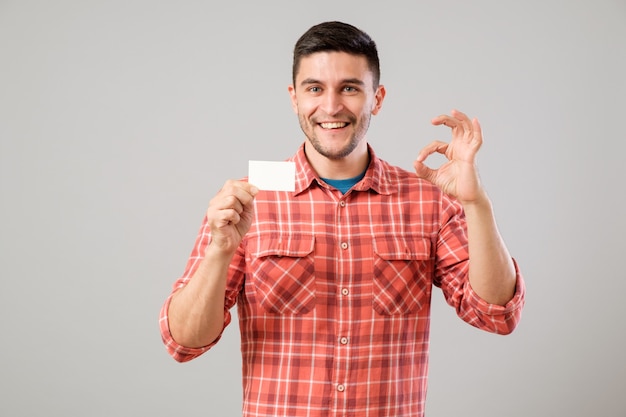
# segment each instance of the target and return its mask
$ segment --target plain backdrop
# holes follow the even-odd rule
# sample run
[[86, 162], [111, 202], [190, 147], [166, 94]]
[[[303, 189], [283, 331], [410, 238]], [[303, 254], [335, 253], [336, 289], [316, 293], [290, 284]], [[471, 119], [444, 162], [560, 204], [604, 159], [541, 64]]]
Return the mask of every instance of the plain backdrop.
[[167, 355], [158, 331], [158, 312], [176, 278], [181, 275], [209, 201], [226, 179], [246, 176], [248, 160], [283, 160], [304, 140], [288, 98], [293, 44], [308, 27], [325, 20], [342, 20], [363, 28], [378, 44], [387, 96], [380, 114], [373, 118], [368, 139], [381, 157], [409, 170], [420, 148], [434, 139], [449, 140], [448, 129], [430, 126], [430, 118], [457, 108], [480, 120], [486, 137], [478, 158], [481, 175], [495, 207], [497, 220], [508, 247], [521, 266], [527, 285], [527, 303], [520, 326], [510, 337], [478, 331], [459, 320], [438, 291], [433, 294], [430, 382], [427, 403], [427, 416], [626, 417], [626, 310], [625, 235], [626, 2], [622, 0], [570, 1], [313, 1], [70, 1], [0, 0], [0, 376], [0, 416], [238, 416], [241, 408], [241, 371], [238, 328], [235, 321], [215, 348], [192, 362], [179, 364]]

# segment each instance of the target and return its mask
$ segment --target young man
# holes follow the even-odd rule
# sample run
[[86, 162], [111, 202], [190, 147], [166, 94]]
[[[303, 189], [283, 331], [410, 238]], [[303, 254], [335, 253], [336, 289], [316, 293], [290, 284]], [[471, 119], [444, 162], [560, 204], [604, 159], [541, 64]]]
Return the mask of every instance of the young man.
[[[524, 302], [524, 281], [498, 232], [490, 202], [480, 182], [475, 162], [482, 140], [480, 124], [458, 111], [436, 117], [431, 123], [451, 128], [451, 143], [433, 142], [420, 151], [414, 164], [415, 172], [408, 172], [379, 159], [365, 139], [370, 120], [380, 109], [385, 98], [375, 43], [361, 30], [340, 22], [327, 22], [311, 27], [295, 44], [292, 84], [289, 88], [292, 104], [306, 138], [292, 159], [296, 165], [296, 192], [261, 191], [246, 181], [228, 181], [211, 201], [183, 276], [177, 280], [161, 311], [161, 333], [169, 352], [178, 362], [193, 359], [213, 346], [231, 320], [230, 308], [237, 304], [242, 346], [244, 394], [243, 416], [423, 416], [427, 382], [430, 301], [432, 286], [440, 287], [447, 301], [467, 323], [490, 332], [508, 334], [517, 326]], [[434, 171], [423, 163], [435, 151], [446, 155], [448, 162]]]

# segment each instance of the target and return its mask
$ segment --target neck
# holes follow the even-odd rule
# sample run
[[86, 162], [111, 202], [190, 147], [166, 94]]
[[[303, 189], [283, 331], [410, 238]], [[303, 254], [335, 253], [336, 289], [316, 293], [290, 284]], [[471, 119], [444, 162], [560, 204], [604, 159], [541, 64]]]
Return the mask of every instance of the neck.
[[361, 144], [348, 155], [339, 159], [330, 159], [318, 153], [307, 141], [304, 148], [307, 159], [316, 173], [322, 178], [333, 179], [346, 179], [353, 178], [363, 173], [369, 164], [369, 154], [367, 144], [364, 139]]

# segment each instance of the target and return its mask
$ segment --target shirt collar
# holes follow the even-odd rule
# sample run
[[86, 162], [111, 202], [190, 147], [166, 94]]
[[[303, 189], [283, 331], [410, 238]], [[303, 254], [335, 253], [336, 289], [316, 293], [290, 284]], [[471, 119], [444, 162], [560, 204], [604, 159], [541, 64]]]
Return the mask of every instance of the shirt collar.
[[[370, 157], [370, 163], [362, 180], [354, 186], [354, 190], [359, 191], [366, 191], [370, 189], [380, 194], [388, 195], [392, 193], [391, 181], [386, 168], [386, 163], [377, 157], [370, 144], [367, 144]], [[295, 195], [304, 191], [310, 187], [315, 183], [323, 187], [329, 187], [320, 178], [313, 169], [306, 157], [303, 142], [298, 149], [295, 155], [289, 159], [295, 163], [296, 172]]]

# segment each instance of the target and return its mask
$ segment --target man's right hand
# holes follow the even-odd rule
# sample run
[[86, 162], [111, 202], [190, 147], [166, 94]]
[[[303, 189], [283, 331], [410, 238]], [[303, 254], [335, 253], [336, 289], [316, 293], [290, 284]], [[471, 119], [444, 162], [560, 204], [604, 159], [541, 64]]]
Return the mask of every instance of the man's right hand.
[[253, 216], [253, 201], [259, 190], [253, 185], [243, 181], [228, 180], [222, 188], [210, 202], [207, 211], [207, 218], [211, 233], [212, 238], [211, 245], [215, 245], [215, 248], [227, 252], [234, 253], [244, 236], [250, 228]]

